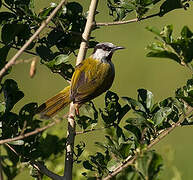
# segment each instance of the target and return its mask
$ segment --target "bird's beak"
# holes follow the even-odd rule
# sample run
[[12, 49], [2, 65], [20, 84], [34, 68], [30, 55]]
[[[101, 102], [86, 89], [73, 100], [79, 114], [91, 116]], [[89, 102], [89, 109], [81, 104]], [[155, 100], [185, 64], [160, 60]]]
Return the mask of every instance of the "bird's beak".
[[113, 52], [117, 50], [124, 49], [126, 48], [121, 46], [120, 46], [116, 46], [118, 47], [113, 48]]

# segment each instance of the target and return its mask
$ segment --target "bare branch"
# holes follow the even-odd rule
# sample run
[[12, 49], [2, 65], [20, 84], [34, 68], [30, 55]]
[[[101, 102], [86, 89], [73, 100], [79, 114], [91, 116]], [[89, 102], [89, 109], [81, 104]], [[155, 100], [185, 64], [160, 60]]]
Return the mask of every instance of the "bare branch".
[[96, 26], [109, 26], [118, 25], [127, 24], [140, 21], [143, 20], [144, 20], [157, 16], [159, 16], [159, 13], [158, 13], [144, 17], [140, 19], [136, 18], [130, 20], [122, 21], [108, 22], [99, 22], [94, 25]]
[[79, 52], [77, 58], [76, 65], [78, 65], [85, 57], [87, 51], [87, 47], [90, 36], [93, 26], [95, 19], [95, 14], [98, 3], [98, 0], [92, 0], [89, 8], [89, 13], [87, 18], [87, 22], [85, 28], [85, 29], [82, 35], [82, 43], [81, 41]]
[[[192, 107], [188, 107], [188, 109], [185, 115], [184, 113], [180, 118], [178, 122], [172, 125], [172, 127], [165, 129], [167, 130], [162, 131], [162, 132], [156, 139], [152, 140], [150, 144], [147, 146], [147, 150], [151, 148], [153, 146], [159, 142], [167, 135], [171, 132], [177, 127], [180, 126], [181, 123], [188, 117], [193, 113], [193, 109]], [[110, 173], [104, 178], [102, 179], [104, 180], [108, 180], [120, 173], [123, 169], [127, 168], [129, 165], [133, 164], [136, 159], [137, 159], [138, 155], [139, 154], [136, 154], [132, 157], [127, 158], [127, 160], [125, 161], [117, 167]]]
[[[68, 179], [66, 180], [71, 180], [72, 178], [73, 160], [73, 154], [74, 142], [75, 138], [76, 126], [74, 118], [75, 114], [75, 107], [73, 103], [73, 101], [70, 105], [68, 121], [67, 141], [66, 152], [65, 165], [64, 178]], [[84, 32], [82, 35], [82, 43], [81, 41], [79, 52], [77, 57], [76, 64], [77, 65], [82, 62], [82, 61], [85, 57], [87, 50], [87, 46], [90, 36], [94, 22], [95, 14], [96, 9], [98, 4], [98, 0], [92, 0], [90, 4], [89, 11], [86, 24], [84, 31]]]
[[18, 140], [23, 139], [30, 136], [37, 134], [53, 126], [57, 123], [59, 122], [57, 121], [53, 121], [55, 122], [52, 122], [45, 126], [41, 128], [38, 128], [31, 132], [25, 134], [21, 134], [18, 136], [13, 138], [3, 139], [5, 140], [0, 140], [0, 145], [6, 143], [7, 143]]
[[41, 25], [37, 30], [30, 38], [23, 46], [11, 59], [4, 67], [4, 68], [1, 69], [0, 74], [0, 79], [1, 79], [3, 75], [6, 71], [9, 68], [14, 65], [16, 60], [23, 52], [33, 41], [48, 24], [55, 15], [57, 12], [62, 6], [65, 2], [67, 0], [61, 0], [61, 1], [58, 5], [52, 12], [48, 18], [44, 21], [43, 21]]

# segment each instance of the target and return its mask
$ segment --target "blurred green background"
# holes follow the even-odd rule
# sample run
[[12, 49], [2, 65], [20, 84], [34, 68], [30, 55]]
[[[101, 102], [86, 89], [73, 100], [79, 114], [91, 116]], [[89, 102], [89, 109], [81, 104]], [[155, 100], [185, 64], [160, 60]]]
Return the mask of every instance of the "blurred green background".
[[[126, 49], [118, 52], [114, 55], [113, 60], [116, 70], [116, 77], [111, 90], [115, 92], [120, 96], [127, 96], [135, 98], [137, 93], [136, 94], [138, 88], [144, 88], [152, 91], [155, 97], [155, 101], [159, 101], [167, 97], [172, 96], [177, 88], [184, 85], [187, 79], [191, 77], [191, 72], [187, 69], [172, 61], [167, 59], [149, 58], [145, 57], [147, 50], [144, 49], [148, 44], [154, 41], [154, 35], [146, 30], [145, 27], [150, 25], [155, 26], [161, 29], [165, 25], [173, 24], [174, 28], [174, 33], [177, 37], [184, 25], [187, 25], [193, 31], [193, 25], [192, 21], [193, 13], [193, 7], [190, 7], [187, 12], [181, 9], [170, 12], [163, 17], [157, 17], [140, 22], [117, 26], [102, 27], [94, 31], [92, 34], [98, 42], [111, 42], [117, 45], [126, 47]], [[193, 174], [192, 168], [193, 156], [193, 142], [190, 137], [193, 137], [193, 131], [191, 127], [181, 127], [183, 128], [178, 128], [158, 144], [154, 148], [164, 157], [164, 167], [160, 179], [185, 180], [192, 180]], [[21, 90], [25, 93], [25, 97], [17, 104], [18, 108], [15, 108], [15, 111], [28, 102], [38, 102], [38, 105], [55, 94], [66, 86], [67, 84], [59, 75], [51, 73], [51, 71], [42, 65], [38, 64], [37, 73], [36, 75], [32, 80], [29, 76], [29, 64], [20, 64], [13, 67], [13, 72], [5, 78], [10, 78], [14, 77], [17, 82]], [[83, 140], [86, 142], [86, 148], [95, 152], [96, 148], [92, 142], [103, 140], [103, 132], [95, 132], [75, 138], [77, 143]], [[106, 5], [106, 1], [102, 0], [99, 2], [98, 9], [99, 13], [96, 17], [96, 22], [103, 22], [112, 21], [112, 18], [108, 14], [108, 9]], [[46, 7], [52, 0], [36, 0], [35, 4], [37, 8], [37, 12], [40, 12], [40, 8]], [[66, 124], [61, 124], [57, 126], [57, 131], [53, 127], [52, 129], [53, 133], [65, 136], [66, 132], [64, 131]], [[97, 107], [99, 107], [104, 104], [104, 94], [94, 101]], [[87, 12], [90, 1], [85, 1], [79, 0], [78, 2], [82, 4], [85, 12]], [[16, 179], [30, 179], [29, 176], [26, 176], [27, 172], [25, 172]], [[24, 54], [18, 59], [30, 59], [32, 56]], [[16, 51], [12, 50], [8, 57], [11, 58]], [[151, 14], [159, 10], [153, 9], [148, 13]], [[127, 19], [135, 18], [135, 14], [127, 17]], [[91, 54], [93, 50], [89, 50], [87, 56]], [[75, 58], [73, 55], [71, 58], [73, 62], [75, 62]], [[63, 162], [63, 157], [61, 157], [61, 162]]]

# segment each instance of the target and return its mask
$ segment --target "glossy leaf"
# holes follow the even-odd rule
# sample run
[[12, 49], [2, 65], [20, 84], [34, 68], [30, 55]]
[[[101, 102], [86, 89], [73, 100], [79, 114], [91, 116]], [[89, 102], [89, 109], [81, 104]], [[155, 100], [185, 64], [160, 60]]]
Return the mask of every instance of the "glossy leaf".
[[31, 35], [31, 31], [29, 25], [25, 24], [18, 24], [15, 23], [11, 24], [5, 24], [2, 29], [1, 36], [2, 41], [6, 44], [8, 44], [14, 41], [15, 41], [16, 44], [21, 46], [22, 45], [26, 42], [25, 41], [29, 39]]
[[161, 31], [157, 28], [153, 26], [147, 26], [146, 29], [151, 32], [160, 37], [161, 37]]
[[9, 21], [17, 17], [16, 16], [16, 15], [10, 12], [0, 12], [0, 25], [1, 25], [8, 22]]
[[171, 11], [179, 8], [183, 8], [183, 6], [181, 0], [177, 0], [173, 1], [169, 0], [165, 0], [165, 1], [160, 7], [160, 16], [162, 16]]
[[137, 111], [147, 112], [146, 111], [146, 110], [142, 104], [138, 101], [134, 99], [127, 97], [122, 97], [132, 108], [133, 109]]
[[137, 160], [135, 164], [136, 169], [143, 177], [144, 178], [154, 180], [158, 178], [159, 172], [160, 172], [163, 165], [163, 161], [162, 157], [153, 151], [148, 151], [150, 152], [145, 152], [142, 157], [137, 158]]
[[4, 46], [0, 48], [0, 55], [1, 59], [0, 68], [1, 70], [3, 68], [7, 61], [6, 61], [10, 48], [10, 46]]
[[17, 102], [24, 97], [24, 93], [21, 91], [19, 89], [16, 82], [15, 81], [11, 79], [7, 79], [4, 83], [2, 88], [3, 90], [6, 106], [6, 111], [10, 111]]
[[164, 107], [166, 108], [162, 108], [157, 112], [156, 112], [153, 118], [153, 122], [155, 123], [155, 127], [156, 126], [160, 125], [163, 121], [167, 119], [167, 116], [171, 113], [172, 109], [168, 107]]
[[175, 53], [167, 51], [163, 50], [165, 51], [150, 52], [145, 56], [149, 57], [153, 57], [164, 58], [168, 58], [173, 60], [179, 63], [181, 63], [181, 60], [180, 59]]
[[88, 170], [94, 171], [94, 168], [92, 164], [87, 160], [83, 162], [83, 167]]
[[124, 126], [125, 129], [134, 134], [137, 140], [141, 140], [141, 133], [140, 129], [136, 126], [130, 124], [126, 124], [128, 125]]
[[15, 145], [19, 146], [24, 145], [24, 140], [17, 140], [15, 141], [9, 142], [9, 144]]
[[153, 96], [152, 92], [149, 91], [145, 89], [138, 89], [138, 101], [142, 103], [144, 107], [145, 106], [147, 109], [151, 109], [153, 105]]

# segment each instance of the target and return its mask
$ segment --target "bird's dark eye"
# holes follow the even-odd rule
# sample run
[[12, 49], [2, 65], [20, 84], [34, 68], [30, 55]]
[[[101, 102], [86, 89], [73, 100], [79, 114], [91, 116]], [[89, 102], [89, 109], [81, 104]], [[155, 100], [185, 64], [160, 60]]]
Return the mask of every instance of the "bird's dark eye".
[[111, 49], [111, 48], [107, 46], [103, 46], [102, 50], [103, 49], [105, 51], [110, 51]]

